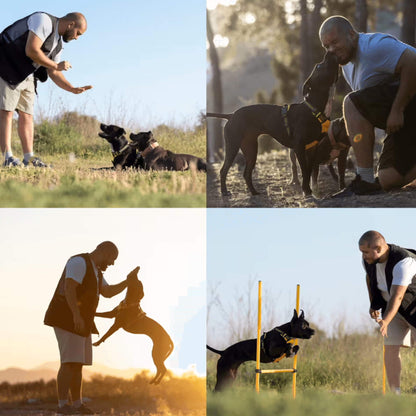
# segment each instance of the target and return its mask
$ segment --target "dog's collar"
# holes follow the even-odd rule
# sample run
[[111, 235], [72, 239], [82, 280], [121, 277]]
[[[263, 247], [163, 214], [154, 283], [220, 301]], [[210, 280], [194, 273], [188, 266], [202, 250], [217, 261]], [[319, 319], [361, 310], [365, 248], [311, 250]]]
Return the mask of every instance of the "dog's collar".
[[112, 153], [114, 157], [116, 157], [123, 153], [130, 145], [128, 142], [123, 148], [118, 151], [113, 151]]
[[141, 155], [144, 157], [152, 150], [155, 148], [159, 147], [159, 143], [157, 141], [152, 143], [141, 152]]
[[328, 121], [329, 121], [328, 117], [326, 117], [326, 115], [320, 111], [319, 111], [315, 108], [305, 99], [304, 102], [311, 111], [312, 113], [318, 120], [322, 125]]

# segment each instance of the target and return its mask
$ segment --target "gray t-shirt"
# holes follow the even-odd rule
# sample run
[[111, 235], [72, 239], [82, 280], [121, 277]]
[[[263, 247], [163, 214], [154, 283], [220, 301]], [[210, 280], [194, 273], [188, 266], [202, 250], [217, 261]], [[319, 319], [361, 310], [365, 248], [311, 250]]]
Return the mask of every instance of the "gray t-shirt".
[[374, 86], [389, 81], [394, 80], [394, 73], [398, 62], [401, 56], [406, 49], [410, 49], [416, 52], [416, 49], [398, 40], [394, 37], [388, 34], [378, 33], [360, 33], [359, 36], [357, 52], [355, 58], [350, 62], [342, 67], [344, 76], [347, 82], [354, 91]]

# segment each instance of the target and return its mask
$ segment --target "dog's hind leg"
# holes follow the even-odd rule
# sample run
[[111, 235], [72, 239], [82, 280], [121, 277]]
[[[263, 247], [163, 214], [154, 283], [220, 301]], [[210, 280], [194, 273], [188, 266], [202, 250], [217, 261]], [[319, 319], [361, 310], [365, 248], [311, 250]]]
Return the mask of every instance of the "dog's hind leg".
[[252, 180], [252, 172], [255, 166], [257, 158], [258, 144], [256, 135], [250, 134], [246, 134], [241, 145], [241, 148], [246, 160], [246, 164], [244, 172], [244, 178], [246, 182], [248, 188], [252, 195], [256, 195], [259, 194], [254, 187]]
[[229, 170], [240, 148], [241, 143], [241, 139], [243, 136], [243, 132], [231, 130], [228, 122], [225, 126], [224, 130], [225, 152], [225, 157], [223, 165], [220, 171], [220, 177], [221, 191], [222, 195], [226, 196], [230, 194], [227, 189], [226, 182], [226, 178]]

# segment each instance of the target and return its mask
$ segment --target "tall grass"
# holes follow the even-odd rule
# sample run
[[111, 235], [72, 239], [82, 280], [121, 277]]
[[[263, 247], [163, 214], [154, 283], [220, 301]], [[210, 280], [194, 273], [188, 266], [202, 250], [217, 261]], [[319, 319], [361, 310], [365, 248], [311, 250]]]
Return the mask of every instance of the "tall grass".
[[[206, 207], [206, 174], [197, 172], [149, 172], [132, 170], [118, 171], [103, 168], [112, 168], [111, 148], [107, 141], [98, 136], [99, 122], [95, 118], [72, 112], [66, 112], [52, 119], [44, 119], [35, 125], [35, 151], [46, 163], [54, 165], [52, 169], [24, 169], [20, 168], [0, 169], [0, 207]], [[153, 132], [161, 146], [178, 153], [190, 153], [205, 158], [205, 129], [201, 124], [189, 130], [160, 124]], [[14, 132], [13, 141], [14, 153], [19, 155], [20, 141]]]

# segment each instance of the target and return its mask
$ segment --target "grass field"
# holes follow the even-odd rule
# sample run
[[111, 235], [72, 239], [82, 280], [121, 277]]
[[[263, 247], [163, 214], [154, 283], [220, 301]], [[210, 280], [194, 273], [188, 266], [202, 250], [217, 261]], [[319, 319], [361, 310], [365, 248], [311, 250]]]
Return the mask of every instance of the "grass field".
[[[416, 358], [413, 349], [402, 349], [402, 395], [398, 396], [391, 394], [387, 385], [387, 395], [382, 395], [382, 340], [380, 334], [375, 330], [371, 333], [344, 333], [340, 330], [338, 334], [330, 337], [318, 329], [313, 338], [307, 341], [299, 340], [300, 349], [297, 368], [297, 396], [295, 401], [292, 397], [292, 374], [265, 374], [260, 376], [261, 386], [259, 395], [255, 391], [255, 362], [247, 362], [241, 366], [233, 388], [225, 393], [212, 393], [216, 379], [216, 363], [219, 355], [208, 352], [207, 357], [208, 416], [255, 415], [272, 415], [349, 416], [414, 415], [416, 407], [416, 396], [414, 388], [416, 384]], [[292, 368], [293, 359], [285, 359], [276, 364], [262, 364], [261, 368]]]
[[[88, 401], [88, 406], [102, 415], [149, 416], [157, 415], [164, 416], [176, 415], [181, 416], [203, 416], [206, 412], [206, 401], [205, 378], [195, 376], [190, 374], [179, 377], [173, 375], [165, 377], [163, 381], [157, 386], [149, 384], [152, 375], [145, 372], [136, 375], [134, 379], [129, 380], [113, 377], [96, 376], [91, 380], [83, 383], [83, 395]], [[12, 384], [6, 383], [0, 383], [0, 415], [35, 415], [40, 416], [53, 415], [57, 406], [56, 391], [56, 382], [53, 380], [46, 383], [42, 381], [37, 382]]]
[[[130, 170], [118, 171], [103, 168], [112, 167], [112, 158], [110, 146], [104, 139], [98, 137], [99, 123], [93, 118], [72, 113], [65, 113], [58, 119], [51, 121], [44, 121], [35, 126], [35, 152], [47, 163], [52, 164], [53, 168], [42, 169], [36, 168], [0, 168], [0, 207], [206, 207], [206, 174], [197, 172], [146, 172]], [[161, 145], [174, 152], [189, 153], [205, 158], [205, 130], [202, 126], [184, 130], [163, 125], [152, 131]], [[17, 157], [21, 153], [20, 140], [14, 135], [12, 143], [14, 153]]]

